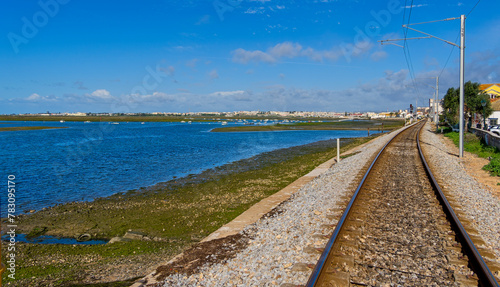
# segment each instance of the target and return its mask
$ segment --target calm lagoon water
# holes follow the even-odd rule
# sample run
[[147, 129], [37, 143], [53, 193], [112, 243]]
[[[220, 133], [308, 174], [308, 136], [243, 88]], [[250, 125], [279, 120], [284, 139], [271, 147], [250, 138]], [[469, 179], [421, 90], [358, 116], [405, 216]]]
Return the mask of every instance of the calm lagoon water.
[[[366, 136], [367, 131], [299, 131], [267, 132], [211, 133], [210, 130], [221, 125], [220, 123], [163, 123], [157, 122], [112, 124], [108, 123], [58, 122], [1, 122], [1, 127], [14, 126], [42, 126], [70, 127], [65, 129], [4, 132], [0, 132], [0, 170], [6, 184], [9, 175], [15, 175], [16, 193], [16, 214], [39, 209], [61, 203], [93, 199], [150, 185], [195, 173], [230, 162], [250, 157], [265, 152], [337, 137], [345, 138]], [[1, 197], [1, 216], [6, 217], [7, 192], [2, 192]]]

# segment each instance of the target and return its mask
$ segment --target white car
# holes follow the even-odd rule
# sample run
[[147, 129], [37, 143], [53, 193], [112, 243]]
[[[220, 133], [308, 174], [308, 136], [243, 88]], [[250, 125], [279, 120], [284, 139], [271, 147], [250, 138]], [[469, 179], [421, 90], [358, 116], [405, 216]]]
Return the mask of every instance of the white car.
[[489, 131], [496, 135], [500, 136], [500, 126], [496, 125], [497, 126], [493, 126], [489, 128]]

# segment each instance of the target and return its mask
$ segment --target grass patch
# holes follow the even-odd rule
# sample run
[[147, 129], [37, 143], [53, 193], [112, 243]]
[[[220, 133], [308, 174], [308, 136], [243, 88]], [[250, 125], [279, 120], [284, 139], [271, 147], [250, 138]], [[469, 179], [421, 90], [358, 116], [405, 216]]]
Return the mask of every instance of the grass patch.
[[47, 227], [35, 227], [28, 233], [26, 237], [28, 238], [32, 238], [43, 235], [47, 232]]
[[[121, 273], [113, 266], [124, 266], [122, 271], [135, 269], [146, 264], [156, 266], [166, 261], [194, 244], [234, 218], [262, 199], [275, 193], [324, 162], [336, 156], [336, 140], [329, 140], [306, 145], [273, 151], [205, 171], [199, 174], [104, 198], [100, 198], [90, 202], [76, 202], [59, 205], [30, 214], [19, 216], [17, 220], [18, 233], [41, 232], [47, 235], [73, 237], [86, 233], [92, 234], [93, 239], [109, 239], [116, 236], [122, 236], [129, 230], [139, 231], [151, 238], [156, 238], [162, 241], [133, 241], [102, 245], [60, 245], [20, 244], [16, 245], [16, 280], [7, 279], [8, 271], [3, 274], [4, 281], [12, 286], [76, 286], [123, 286], [120, 280], [114, 285], [85, 285], [96, 281], [92, 276]], [[342, 140], [341, 153], [368, 141], [374, 137]], [[8, 253], [3, 243], [2, 254]], [[129, 274], [135, 277], [147, 274]]]
[[34, 130], [53, 129], [66, 128], [68, 127], [56, 127], [38, 126], [27, 126], [25, 127], [0, 127], [0, 132], [5, 131], [19, 131]]
[[[500, 177], [500, 151], [495, 147], [489, 146], [479, 137], [471, 133], [464, 133], [464, 150], [475, 154], [483, 158], [490, 158], [490, 163], [484, 166], [483, 169], [489, 171], [491, 176], [496, 176]], [[444, 135], [453, 140], [453, 142], [457, 147], [459, 144], [459, 132], [449, 132]]]
[[365, 130], [369, 129], [374, 130], [393, 130], [404, 126], [404, 120], [393, 119], [389, 120], [367, 120], [345, 121], [308, 122], [287, 124], [282, 124], [259, 126], [260, 125], [250, 126], [224, 127], [212, 129], [212, 132], [240, 132], [263, 131], [274, 131], [297, 130], [353, 130], [360, 129]]

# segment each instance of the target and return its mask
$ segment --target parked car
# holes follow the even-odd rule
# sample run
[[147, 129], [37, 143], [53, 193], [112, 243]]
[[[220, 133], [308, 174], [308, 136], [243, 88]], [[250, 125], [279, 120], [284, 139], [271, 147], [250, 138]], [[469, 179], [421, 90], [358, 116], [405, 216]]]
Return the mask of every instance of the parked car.
[[496, 135], [500, 136], [500, 126], [496, 125], [498, 126], [491, 126], [489, 129], [489, 131]]

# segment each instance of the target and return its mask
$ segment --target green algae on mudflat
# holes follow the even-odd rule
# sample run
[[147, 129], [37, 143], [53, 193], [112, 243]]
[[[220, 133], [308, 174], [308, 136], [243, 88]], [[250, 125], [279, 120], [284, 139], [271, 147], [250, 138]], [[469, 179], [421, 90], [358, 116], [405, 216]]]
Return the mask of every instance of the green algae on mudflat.
[[19, 131], [36, 130], [53, 129], [68, 128], [66, 127], [57, 127], [39, 126], [24, 126], [22, 127], [0, 127], [0, 132], [11, 131]]
[[[138, 231], [158, 241], [139, 241], [121, 242], [103, 245], [62, 245], [18, 244], [17, 248], [19, 273], [16, 280], [9, 280], [3, 276], [10, 286], [30, 286], [34, 282], [56, 283], [61, 286], [89, 283], [87, 274], [95, 274], [95, 264], [119, 265], [128, 262], [127, 268], [153, 262], [161, 264], [194, 244], [234, 218], [262, 199], [275, 193], [324, 162], [336, 156], [336, 140], [330, 140], [269, 152], [205, 171], [199, 174], [177, 179], [150, 187], [117, 194], [104, 198], [99, 198], [91, 202], [74, 202], [50, 207], [31, 214], [22, 215], [17, 219], [18, 233], [37, 233], [42, 230], [45, 235], [72, 237], [85, 233], [92, 235], [93, 239], [109, 239], [116, 236], [122, 236], [129, 230]], [[342, 152], [368, 141], [373, 138], [359, 138], [342, 140]], [[6, 254], [4, 245], [2, 254]]]

